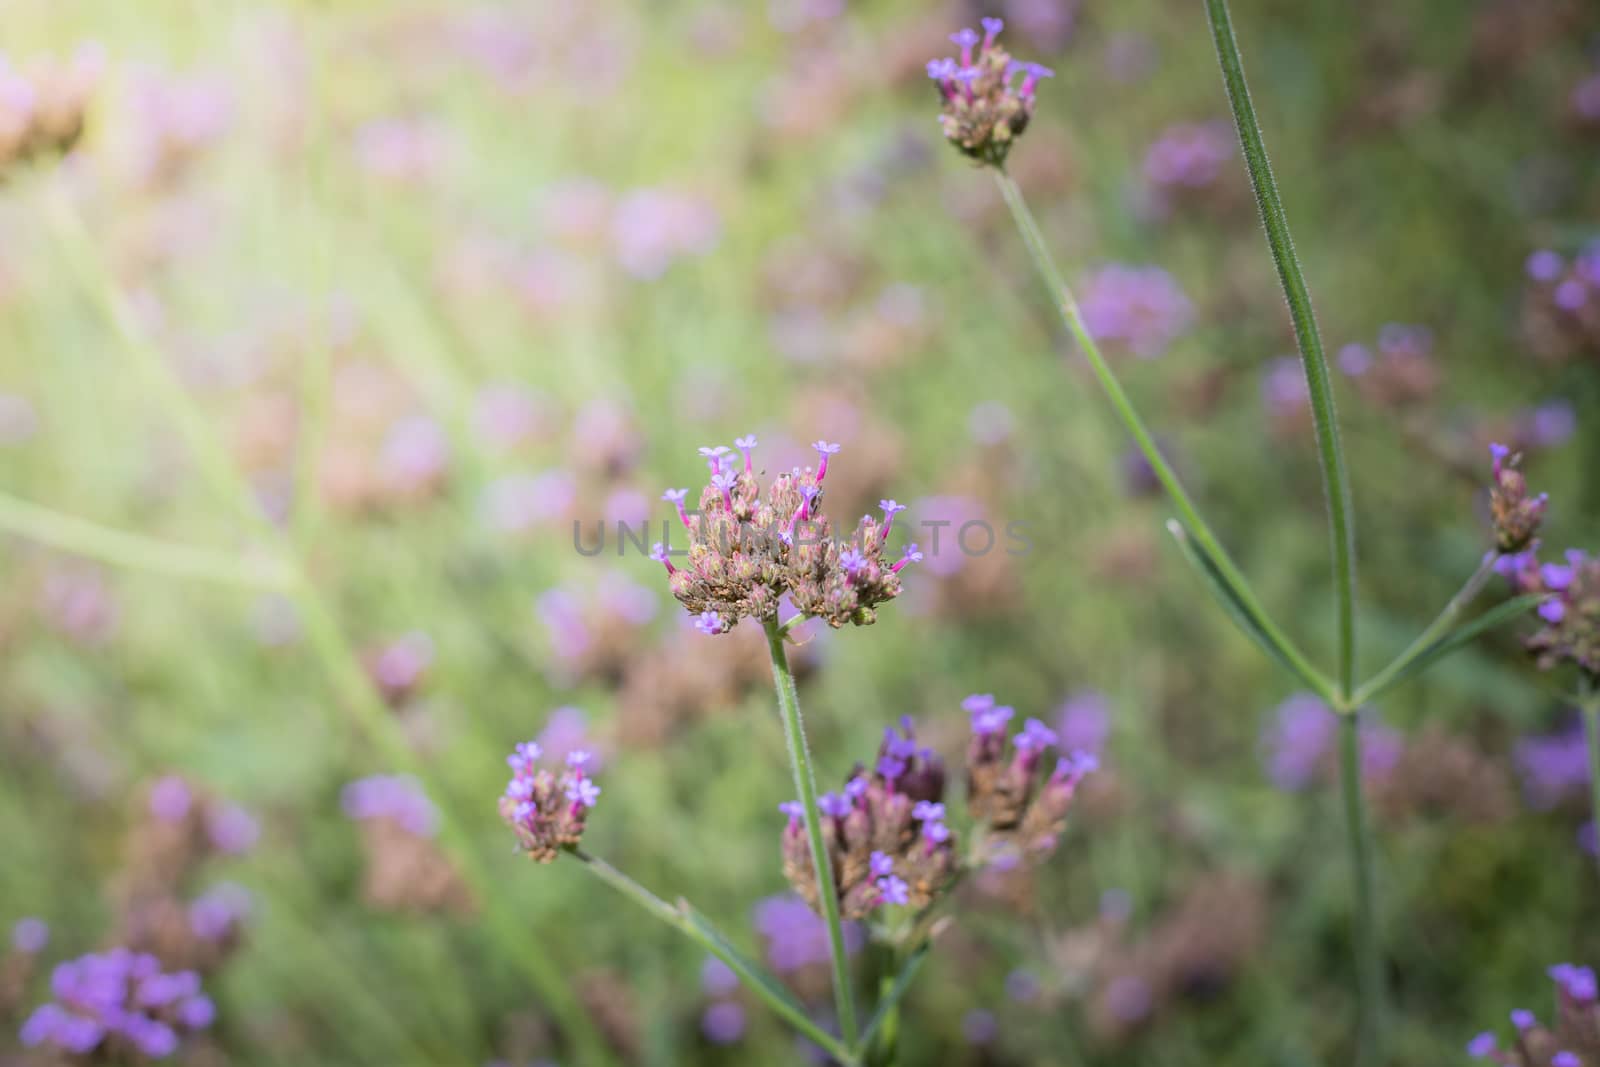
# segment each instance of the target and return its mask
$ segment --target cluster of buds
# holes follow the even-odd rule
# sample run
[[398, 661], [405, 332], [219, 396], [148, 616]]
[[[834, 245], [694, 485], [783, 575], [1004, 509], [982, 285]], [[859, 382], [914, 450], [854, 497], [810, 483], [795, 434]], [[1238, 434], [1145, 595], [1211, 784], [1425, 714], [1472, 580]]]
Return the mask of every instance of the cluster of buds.
[[970, 812], [989, 850], [1007, 851], [1017, 849], [1030, 856], [1051, 852], [1062, 829], [1072, 800], [1081, 781], [1098, 767], [1098, 759], [1085, 751], [1058, 756], [1049, 774], [1041, 780], [1040, 767], [1047, 765], [1045, 757], [1059, 746], [1057, 733], [1038, 719], [1029, 718], [1019, 732], [1008, 740], [1008, 726], [1015, 709], [997, 703], [992, 694], [975, 694], [963, 700], [963, 708], [972, 718], [967, 763]]
[[119, 947], [103, 954], [90, 954], [56, 966], [50, 984], [55, 999], [39, 1007], [24, 1023], [19, 1036], [24, 1047], [49, 1047], [64, 1055], [102, 1062], [122, 1062], [126, 1059], [163, 1059], [177, 1052], [182, 1032], [208, 1028], [215, 1018], [215, 1006], [202, 992], [199, 974], [192, 971], [165, 972], [156, 956]]
[[1536, 610], [1544, 625], [1527, 640], [1529, 650], [1536, 655], [1540, 668], [1548, 670], [1570, 661], [1592, 679], [1600, 679], [1600, 560], [1574, 548], [1566, 552], [1563, 563], [1539, 563], [1533, 550], [1500, 558], [1496, 568], [1508, 577], [1518, 593], [1547, 593], [1548, 597]]
[[[917, 744], [909, 716], [898, 730], [888, 728], [871, 771], [858, 766], [841, 792], [827, 794], [819, 799], [823, 836], [828, 851], [842, 914], [849, 919], [864, 919], [888, 904], [920, 911], [931, 905], [953, 882], [959, 866], [956, 837], [945, 822], [943, 763], [935, 752]], [[783, 869], [786, 879], [814, 910], [819, 910], [818, 889], [801, 803], [791, 801], [779, 806], [788, 819], [782, 838]]]
[[460, 914], [471, 912], [475, 902], [463, 878], [435, 841], [438, 825], [438, 812], [418, 781], [406, 775], [374, 775], [348, 783], [340, 795], [344, 814], [359, 824], [365, 862], [362, 891], [367, 902], [377, 910], [418, 913], [450, 912]]
[[568, 752], [564, 769], [558, 773], [536, 766], [544, 753], [537, 742], [520, 743], [506, 760], [514, 773], [499, 801], [500, 814], [516, 834], [521, 848], [532, 859], [541, 863], [551, 863], [563, 849], [575, 848], [581, 840], [588, 812], [596, 803], [601, 790], [585, 770], [593, 757], [585, 749]]
[[974, 29], [964, 28], [949, 38], [960, 48], [960, 60], [948, 57], [928, 61], [927, 72], [941, 94], [944, 108], [940, 120], [946, 138], [964, 154], [982, 164], [1001, 168], [1015, 140], [1024, 132], [1035, 108], [1035, 87], [1039, 79], [1053, 76], [1053, 71], [1034, 63], [1017, 62], [995, 41], [1004, 24], [1000, 18], [984, 18], [982, 38]]
[[1563, 361], [1577, 355], [1600, 356], [1600, 242], [1593, 242], [1570, 259], [1551, 249], [1539, 249], [1528, 257], [1525, 268], [1528, 284], [1523, 301], [1523, 331], [1530, 346], [1537, 355], [1553, 361]]
[[1540, 1022], [1534, 1012], [1524, 1009], [1513, 1010], [1510, 1015], [1516, 1033], [1509, 1047], [1501, 1048], [1494, 1032], [1482, 1032], [1467, 1045], [1469, 1055], [1508, 1067], [1593, 1067], [1600, 1064], [1600, 987], [1591, 968], [1559, 963], [1547, 972], [1557, 987], [1556, 1019], [1549, 1027]]
[[1521, 553], [1533, 545], [1548, 505], [1547, 493], [1530, 496], [1525, 477], [1518, 467], [1521, 456], [1512, 454], [1506, 446], [1494, 443], [1491, 447], [1492, 465], [1492, 484], [1490, 494], [1490, 509], [1498, 551], [1503, 554]]
[[818, 440], [813, 446], [820, 456], [817, 468], [795, 468], [774, 478], [764, 496], [750, 457], [757, 438], [746, 435], [735, 442], [744, 460], [740, 465], [725, 445], [699, 449], [710, 470], [709, 484], [702, 490], [697, 513], [686, 510], [687, 489], [668, 490], [662, 498], [675, 505], [690, 542], [684, 567], [675, 566], [666, 543], [653, 545], [652, 557], [666, 566], [671, 591], [695, 618], [696, 628], [707, 634], [725, 633], [747, 615], [763, 623], [776, 620], [783, 595], [802, 616], [824, 619], [832, 628], [875, 622], [875, 607], [899, 595], [901, 569], [922, 557], [915, 543], [907, 546], [901, 559], [891, 564], [883, 558], [895, 514], [905, 508], [892, 500], [882, 500], [883, 520], [864, 515], [847, 542], [835, 539], [830, 521], [819, 510], [830, 457], [839, 451], [839, 445]]
[[101, 78], [105, 60], [102, 48], [86, 44], [67, 60], [42, 61], [23, 71], [13, 69], [0, 56], [0, 172], [12, 163], [24, 163], [70, 151], [82, 135], [89, 101]]

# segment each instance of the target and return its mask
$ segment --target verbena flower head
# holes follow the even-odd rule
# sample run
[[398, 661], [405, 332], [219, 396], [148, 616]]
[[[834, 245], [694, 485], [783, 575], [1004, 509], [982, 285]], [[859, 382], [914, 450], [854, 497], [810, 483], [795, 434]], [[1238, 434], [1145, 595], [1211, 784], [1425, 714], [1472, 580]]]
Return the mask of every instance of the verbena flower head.
[[523, 851], [532, 859], [541, 863], [553, 862], [562, 850], [576, 847], [581, 840], [588, 812], [597, 804], [602, 790], [585, 769], [593, 762], [591, 754], [583, 750], [572, 751], [555, 771], [539, 764], [544, 752], [535, 742], [524, 742], [506, 760], [514, 773], [498, 803], [501, 817], [513, 830]]
[[1546, 493], [1530, 497], [1525, 477], [1518, 468], [1520, 458], [1503, 445], [1493, 443], [1491, 447], [1492, 469], [1490, 506], [1497, 546], [1501, 553], [1519, 553], [1533, 544], [1548, 504]]
[[104, 953], [89, 954], [56, 966], [51, 978], [53, 1000], [37, 1008], [22, 1025], [19, 1038], [26, 1048], [49, 1048], [69, 1056], [94, 1057], [96, 1061], [119, 1062], [132, 1059], [165, 1059], [177, 1052], [182, 1034], [207, 1028], [215, 1018], [214, 1003], [202, 992], [200, 977], [195, 971], [163, 972], [161, 962], [153, 955], [117, 948]]
[[712, 635], [725, 633], [746, 616], [762, 622], [777, 619], [780, 600], [786, 595], [800, 614], [824, 619], [832, 628], [875, 622], [877, 606], [900, 594], [900, 570], [919, 555], [913, 552], [893, 563], [884, 557], [889, 521], [864, 516], [846, 539], [837, 539], [830, 521], [820, 511], [829, 460], [840, 451], [840, 445], [817, 441], [818, 465], [778, 474], [763, 491], [748, 455], [755, 446], [754, 437], [741, 437], [742, 465], [732, 460], [726, 448], [701, 448], [711, 468], [696, 514], [683, 509], [684, 490], [671, 490], [664, 498], [677, 505], [690, 542], [685, 563], [674, 567], [664, 543], [651, 554], [667, 568], [671, 591], [694, 618], [696, 630]]
[[1503, 1045], [1493, 1030], [1480, 1033], [1468, 1043], [1466, 1050], [1470, 1056], [1508, 1067], [1593, 1067], [1600, 1062], [1600, 996], [1594, 971], [1590, 968], [1564, 963], [1550, 967], [1548, 973], [1556, 988], [1556, 1006], [1553, 1019], [1543, 1022], [1533, 1010], [1517, 1009], [1510, 1012], [1513, 1032]]
[[967, 698], [962, 705], [972, 715], [972, 733], [967, 756], [969, 808], [974, 821], [983, 829], [985, 843], [1002, 848], [1014, 847], [1035, 856], [1051, 852], [1062, 829], [1072, 799], [1080, 782], [1099, 765], [1094, 755], [1079, 751], [1049, 759], [1058, 746], [1058, 735], [1038, 719], [1027, 719], [1022, 729], [1008, 741], [1007, 730], [1013, 709], [996, 704], [992, 695], [982, 694]]
[[959, 57], [930, 60], [926, 69], [941, 95], [944, 108], [940, 120], [946, 138], [963, 153], [982, 164], [1001, 168], [1015, 140], [1024, 132], [1035, 108], [1035, 86], [1040, 79], [1053, 76], [1053, 71], [1034, 63], [1017, 62], [996, 41], [1004, 23], [998, 18], [984, 18], [982, 35], [967, 27], [950, 36], [959, 49]]
[[1499, 560], [1507, 565], [1497, 568], [1509, 577], [1518, 592], [1549, 594], [1536, 610], [1541, 626], [1526, 642], [1542, 669], [1553, 669], [1564, 664], [1574, 665], [1592, 679], [1600, 679], [1600, 559], [1578, 550], [1569, 550], [1561, 562], [1539, 565], [1532, 551]]
[[[887, 730], [872, 770], [857, 767], [842, 792], [828, 794], [820, 802], [824, 840], [828, 848], [842, 914], [849, 919], [864, 919], [888, 904], [920, 910], [929, 906], [951, 885], [959, 865], [956, 837], [945, 822], [943, 763], [934, 751], [918, 744], [909, 717], [896, 729]], [[802, 810], [792, 801], [781, 809], [789, 817], [782, 836], [783, 871], [790, 884], [813, 909], [818, 909], [817, 886]]]

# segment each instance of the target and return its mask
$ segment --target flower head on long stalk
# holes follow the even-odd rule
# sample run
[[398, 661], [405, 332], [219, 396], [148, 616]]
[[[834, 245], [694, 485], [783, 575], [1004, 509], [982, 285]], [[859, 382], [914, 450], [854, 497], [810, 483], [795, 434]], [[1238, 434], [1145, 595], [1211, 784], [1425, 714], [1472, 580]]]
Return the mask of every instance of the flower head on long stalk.
[[819, 465], [782, 472], [763, 489], [749, 456], [757, 441], [750, 435], [737, 440], [745, 459], [742, 467], [728, 463], [727, 448], [700, 449], [712, 467], [697, 512], [683, 510], [684, 491], [672, 490], [663, 498], [677, 505], [690, 540], [686, 563], [675, 568], [668, 559], [666, 545], [658, 545], [651, 556], [666, 565], [673, 594], [695, 618], [696, 628], [707, 634], [725, 633], [746, 616], [763, 622], [777, 618], [779, 602], [786, 595], [802, 615], [821, 618], [834, 628], [875, 622], [877, 606], [900, 594], [902, 566], [921, 557], [914, 549], [894, 563], [884, 557], [889, 524], [898, 505], [886, 510], [883, 521], [865, 515], [846, 538], [836, 538], [831, 522], [819, 511], [828, 461], [841, 450], [838, 445], [818, 440]]
[[964, 154], [984, 165], [1001, 168], [1014, 142], [1024, 131], [1035, 109], [1035, 86], [1040, 79], [1053, 76], [1053, 71], [1038, 64], [1015, 61], [996, 41], [1004, 23], [998, 18], [984, 18], [984, 35], [966, 27], [949, 38], [960, 48], [959, 59], [948, 57], [930, 60], [926, 68], [944, 103], [940, 123], [947, 139]]

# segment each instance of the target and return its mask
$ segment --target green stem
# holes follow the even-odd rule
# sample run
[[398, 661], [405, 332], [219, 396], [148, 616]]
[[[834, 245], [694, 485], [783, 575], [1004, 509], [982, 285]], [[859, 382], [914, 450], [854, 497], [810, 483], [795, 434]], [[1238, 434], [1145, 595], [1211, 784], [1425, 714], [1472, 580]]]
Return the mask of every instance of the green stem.
[[1034, 218], [1014, 180], [1005, 171], [995, 169], [994, 176], [1036, 267], [1047, 287], [1063, 321], [1083, 353], [1114, 410], [1179, 512], [1183, 526], [1213, 561], [1220, 579], [1225, 582], [1258, 629], [1303, 681], [1325, 699], [1335, 699], [1332, 683], [1308, 661], [1264, 610], [1241, 573], [1197, 509], [1179, 479], [1164, 457], [1084, 322], [1079, 306], [1057, 267]]
[[857, 1026], [851, 980], [834, 875], [823, 835], [814, 774], [812, 770], [794, 678], [787, 662], [783, 636], [775, 620], [768, 620], [765, 624], [778, 703], [796, 789], [803, 808], [821, 909], [828, 929], [835, 998], [841, 1030], [846, 1044], [854, 1049], [857, 1039]]
[[759, 997], [775, 1012], [842, 1064], [855, 1065], [859, 1060], [846, 1046], [811, 1020], [795, 1002], [776, 993], [768, 980], [753, 970], [741, 955], [728, 949], [724, 942], [708, 935], [690, 919], [685, 911], [670, 904], [607, 862], [574, 847], [567, 853], [582, 863], [587, 870], [627, 897], [657, 919], [682, 933], [727, 965], [753, 993]]
[[1492, 575], [1497, 554], [1489, 553], [1480, 566], [1428, 627], [1423, 630], [1416, 639], [1387, 666], [1358, 688], [1342, 710], [1360, 709], [1372, 695], [1385, 689], [1393, 678], [1404, 670], [1420, 655], [1428, 650], [1458, 619], [1461, 613], [1479, 594]]
[[1591, 827], [1600, 842], [1600, 688], [1593, 679], [1586, 676], [1580, 682], [1581, 707], [1583, 714], [1587, 740], [1591, 798]]
[[0, 493], [0, 529], [41, 544], [112, 565], [180, 578], [197, 579], [264, 590], [282, 590], [291, 583], [292, 573], [273, 559], [249, 560], [238, 555], [173, 543], [108, 527]]
[[1347, 698], [1354, 689], [1355, 657], [1354, 566], [1355, 552], [1350, 485], [1336, 423], [1330, 376], [1309, 293], [1294, 248], [1287, 221], [1249, 93], [1226, 0], [1205, 0], [1214, 42], [1248, 170], [1279, 278], [1288, 304], [1308, 386], [1332, 534], [1338, 634], [1338, 693]]
[[1363, 791], [1359, 721], [1355, 714], [1340, 715], [1340, 776], [1344, 803], [1355, 900], [1354, 931], [1359, 1009], [1357, 1064], [1370, 1064], [1378, 1061], [1381, 1034], [1382, 971], [1376, 921], [1371, 839], [1368, 826]]

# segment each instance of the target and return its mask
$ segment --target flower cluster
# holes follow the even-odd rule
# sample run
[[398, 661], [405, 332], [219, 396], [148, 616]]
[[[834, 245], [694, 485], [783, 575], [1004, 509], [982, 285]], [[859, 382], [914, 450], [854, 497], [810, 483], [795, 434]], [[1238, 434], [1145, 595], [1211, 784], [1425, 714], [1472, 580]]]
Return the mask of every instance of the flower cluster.
[[102, 48], [85, 44], [69, 60], [40, 62], [26, 71], [14, 70], [0, 55], [0, 171], [12, 163], [24, 163], [70, 150], [82, 135], [89, 101], [101, 78], [105, 60]]
[[1039, 79], [1054, 76], [1052, 71], [1035, 63], [1016, 62], [995, 40], [1004, 26], [1000, 18], [983, 18], [984, 35], [968, 27], [952, 34], [950, 40], [960, 48], [960, 60], [948, 57], [929, 61], [926, 72], [938, 88], [944, 104], [940, 122], [945, 135], [962, 153], [983, 164], [1001, 168], [1016, 138], [1025, 130], [1035, 108], [1035, 87]]
[[763, 496], [751, 457], [757, 438], [748, 435], [735, 441], [744, 462], [737, 463], [725, 445], [699, 449], [710, 470], [709, 484], [701, 491], [697, 513], [685, 509], [688, 489], [667, 490], [662, 499], [674, 504], [690, 540], [685, 566], [675, 566], [666, 543], [655, 544], [651, 556], [666, 566], [672, 593], [696, 619], [696, 628], [707, 634], [725, 633], [746, 616], [765, 622], [775, 620], [784, 594], [802, 616], [822, 618], [832, 627], [869, 624], [876, 619], [875, 607], [900, 594], [899, 570], [922, 557], [916, 544], [908, 545], [901, 559], [891, 564], [883, 558], [895, 515], [905, 507], [892, 500], [882, 500], [883, 519], [864, 515], [847, 541], [835, 539], [830, 521], [820, 511], [825, 475], [838, 445], [819, 440], [813, 445], [819, 456], [817, 468], [795, 468], [774, 478]]
[[181, 1033], [208, 1028], [215, 1016], [214, 1004], [202, 993], [199, 975], [192, 971], [165, 972], [156, 956], [118, 948], [102, 954], [90, 954], [56, 966], [50, 984], [55, 999], [37, 1008], [24, 1024], [19, 1037], [26, 1047], [49, 1046], [64, 1054], [117, 1061], [126, 1056], [163, 1059], [177, 1052]]
[[1352, 380], [1364, 398], [1377, 407], [1390, 410], [1412, 408], [1427, 402], [1437, 393], [1442, 375], [1433, 354], [1433, 333], [1425, 326], [1389, 322], [1380, 330], [1375, 348], [1359, 343], [1349, 344], [1340, 349], [1336, 359], [1338, 368]]
[[976, 694], [964, 699], [962, 707], [971, 715], [971, 737], [967, 757], [969, 808], [990, 850], [1016, 848], [1033, 855], [1052, 851], [1079, 783], [1099, 765], [1095, 757], [1082, 751], [1060, 756], [1041, 785], [1040, 767], [1045, 764], [1045, 756], [1059, 747], [1058, 733], [1037, 719], [1027, 719], [1021, 731], [1008, 741], [1007, 730], [1015, 709], [997, 704], [992, 694]]
[[1537, 658], [1540, 668], [1548, 670], [1570, 661], [1591, 678], [1600, 679], [1600, 560], [1574, 548], [1565, 553], [1564, 562], [1540, 564], [1532, 550], [1500, 558], [1496, 568], [1508, 576], [1517, 590], [1523, 593], [1542, 593], [1550, 595], [1536, 610], [1543, 624], [1527, 641], [1528, 648]]
[[543, 754], [540, 744], [530, 741], [519, 744], [506, 760], [514, 773], [499, 802], [500, 814], [516, 834], [522, 850], [532, 859], [541, 863], [553, 862], [561, 850], [576, 847], [583, 834], [588, 811], [595, 806], [601, 790], [585, 770], [593, 758], [586, 750], [574, 750], [566, 755], [565, 766], [559, 773], [536, 766]]
[[1512, 1010], [1510, 1017], [1516, 1033], [1509, 1046], [1502, 1048], [1493, 1032], [1482, 1032], [1467, 1045], [1469, 1055], [1508, 1067], [1592, 1067], [1600, 1063], [1600, 991], [1593, 969], [1569, 964], [1558, 964], [1547, 971], [1557, 989], [1556, 1019], [1548, 1026], [1540, 1022], [1534, 1012], [1524, 1009]]
[[1143, 359], [1158, 358], [1191, 327], [1195, 308], [1173, 276], [1160, 267], [1111, 264], [1088, 276], [1082, 289], [1081, 308], [1084, 324], [1097, 341], [1126, 350]]
[[1525, 264], [1528, 286], [1523, 303], [1523, 327], [1531, 348], [1542, 357], [1560, 362], [1577, 354], [1600, 355], [1600, 242], [1592, 242], [1570, 260], [1552, 249], [1540, 249], [1530, 255]]
[[[819, 801], [824, 840], [828, 851], [843, 915], [850, 919], [863, 919], [885, 904], [924, 910], [951, 884], [959, 866], [955, 835], [945, 822], [944, 765], [935, 751], [917, 744], [911, 719], [906, 716], [898, 730], [888, 728], [871, 770], [858, 766], [841, 792], [825, 794]], [[814, 909], [818, 907], [816, 874], [809, 848], [804, 808], [792, 800], [779, 807], [789, 818], [782, 837], [783, 870], [789, 883]]]
[[1504, 554], [1520, 553], [1533, 545], [1548, 504], [1547, 494], [1542, 493], [1530, 497], [1525, 477], [1517, 467], [1521, 457], [1511, 454], [1507, 446], [1495, 444], [1491, 446], [1493, 482], [1490, 494], [1490, 507], [1497, 547]]

